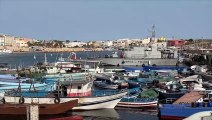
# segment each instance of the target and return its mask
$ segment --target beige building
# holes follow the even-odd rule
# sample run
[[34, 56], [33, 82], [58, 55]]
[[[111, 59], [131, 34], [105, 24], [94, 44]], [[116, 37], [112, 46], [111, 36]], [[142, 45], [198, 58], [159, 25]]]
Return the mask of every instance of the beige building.
[[96, 48], [102, 47], [103, 43], [99, 41], [90, 41], [87, 43], [88, 45], [89, 46]]
[[93, 42], [93, 47], [97, 48], [102, 47], [102, 43], [98, 41], [94, 41], [96, 42]]
[[27, 43], [31, 41], [33, 41], [33, 40], [29, 38], [15, 37], [15, 42], [17, 47], [22, 47], [20, 48], [24, 47], [28, 47], [28, 44]]

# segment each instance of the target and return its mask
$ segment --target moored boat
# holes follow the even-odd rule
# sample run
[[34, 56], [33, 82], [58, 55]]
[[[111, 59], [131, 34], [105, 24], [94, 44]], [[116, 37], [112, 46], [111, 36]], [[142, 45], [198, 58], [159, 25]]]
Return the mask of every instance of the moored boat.
[[[39, 115], [50, 115], [61, 114], [66, 112], [70, 110], [74, 107], [77, 106], [78, 102], [78, 100], [71, 100], [63, 103], [57, 104], [41, 104], [37, 105], [39, 106]], [[0, 115], [23, 115], [27, 114], [27, 107], [31, 104], [0, 104], [0, 108], [1, 110]], [[35, 103], [34, 105], [36, 105]]]
[[136, 108], [148, 108], [148, 109], [152, 108], [156, 109], [158, 101], [157, 96], [155, 91], [151, 90], [152, 89], [146, 90], [142, 92], [141, 91], [139, 88], [137, 88], [135, 89], [130, 90], [128, 94], [122, 98], [120, 102], [117, 105], [117, 107], [121, 107]]
[[[39, 94], [43, 92], [36, 91], [32, 93], [28, 93], [25, 91], [27, 93], [11, 94], [7, 94], [7, 92], [4, 96], [4, 99], [6, 103], [19, 103], [20, 99], [20, 95], [24, 97], [24, 103], [31, 103], [31, 101], [41, 104], [49, 103], [61, 103], [76, 99], [80, 100], [78, 106], [73, 108], [73, 109], [88, 110], [95, 109], [110, 108], [114, 108], [121, 99], [123, 96], [127, 94], [127, 91], [119, 91], [115, 90], [111, 91], [92, 91], [93, 81], [92, 79], [88, 79], [86, 80], [81, 80], [65, 81], [61, 83], [61, 86], [58, 86], [58, 90], [53, 93], [49, 94], [49, 92], [44, 90], [44, 94]], [[38, 94], [42, 96], [37, 97]]]
[[203, 92], [195, 91], [193, 91], [186, 94], [180, 98], [176, 100], [173, 104], [159, 104], [159, 117], [160, 119], [173, 120], [177, 120], [185, 118], [190, 116], [196, 113], [206, 111], [211, 111], [212, 109], [212, 102], [210, 101], [211, 97], [211, 94], [207, 94]]
[[156, 108], [157, 106], [157, 104], [158, 100], [156, 99], [149, 99], [135, 98], [128, 98], [130, 99], [125, 99], [120, 101], [117, 105], [117, 107], [124, 107], [139, 108]]
[[[35, 97], [36, 93], [27, 96], [23, 96], [23, 99], [21, 99], [20, 98], [20, 94], [16, 96], [10, 96], [5, 94], [4, 98], [3, 98], [5, 103], [20, 103], [20, 100], [22, 101], [21, 102], [24, 101], [24, 103], [30, 103], [33, 101], [34, 103], [41, 104], [48, 104], [59, 103], [63, 103], [68, 101], [77, 99], [79, 101], [77, 106], [72, 109], [77, 110], [88, 110], [97, 109], [110, 108], [114, 108], [121, 99], [121, 98], [127, 94], [127, 91], [101, 91], [97, 92], [91, 96], [87, 96], [63, 97], [57, 97], [47, 95], [49, 94], [44, 94], [49, 96], [50, 97]], [[22, 95], [24, 95], [23, 93]]]

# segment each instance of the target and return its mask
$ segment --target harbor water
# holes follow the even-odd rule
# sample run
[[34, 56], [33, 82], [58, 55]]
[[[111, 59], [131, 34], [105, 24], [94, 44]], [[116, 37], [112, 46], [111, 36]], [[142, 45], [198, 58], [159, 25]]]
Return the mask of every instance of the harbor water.
[[[41, 120], [50, 119], [48, 118], [66, 117], [74, 115], [81, 116], [86, 120], [158, 120], [157, 113], [156, 111], [148, 111], [140, 109], [130, 109], [128, 108], [124, 109], [117, 108], [113, 109], [107, 109], [99, 110], [85, 111], [69, 112], [63, 115], [55, 116], [44, 116], [40, 117]], [[37, 52], [35, 53], [16, 53], [0, 55], [0, 63], [8, 63], [8, 64], [11, 68], [15, 68], [19, 66], [26, 67], [40, 62], [44, 62], [45, 55], [46, 54], [41, 52]], [[110, 51], [99, 51], [101, 52], [94, 51], [96, 52], [91, 51], [88, 51], [84, 52], [76, 52], [77, 56], [78, 59], [82, 59], [90, 57], [103, 57], [107, 54], [110, 55], [113, 53]], [[50, 62], [56, 62], [58, 58], [62, 57], [67, 58], [71, 54], [67, 52], [65, 53], [46, 53], [47, 61]]]
[[[46, 54], [47, 62], [56, 62], [59, 58], [63, 57], [64, 58], [68, 58], [71, 54], [70, 52], [58, 53], [52, 53], [34, 52], [31, 52], [27, 53], [19, 53], [5, 54], [1, 54], [0, 57], [0, 63], [8, 63], [11, 68], [15, 68], [19, 66], [24, 67], [30, 66], [37, 63], [44, 62], [45, 58], [45, 54]], [[82, 52], [76, 52], [77, 59], [93, 58], [98, 57], [104, 57], [106, 55], [111, 55], [112, 53], [112, 51], [86, 51]]]

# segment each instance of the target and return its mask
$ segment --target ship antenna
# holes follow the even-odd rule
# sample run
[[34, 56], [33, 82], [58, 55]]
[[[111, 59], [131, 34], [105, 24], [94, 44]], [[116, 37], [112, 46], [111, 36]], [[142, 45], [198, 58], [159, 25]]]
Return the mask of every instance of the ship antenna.
[[154, 41], [155, 39], [155, 24], [153, 24], [151, 34], [151, 43], [153, 39]]

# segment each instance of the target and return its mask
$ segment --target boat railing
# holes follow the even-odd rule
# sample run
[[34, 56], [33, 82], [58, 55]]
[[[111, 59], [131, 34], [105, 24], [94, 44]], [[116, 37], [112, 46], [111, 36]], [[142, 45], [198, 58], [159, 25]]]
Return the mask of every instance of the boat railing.
[[[6, 92], [5, 91], [5, 96], [18, 97], [22, 96], [25, 97], [37, 98], [40, 97], [38, 98], [42, 97], [40, 98], [45, 97], [50, 97], [50, 94], [54, 95], [52, 93], [44, 90], [37, 90], [39, 91], [32, 90], [28, 91], [30, 90], [26, 91], [23, 91], [11, 90]], [[53, 95], [52, 97], [54, 97]]]
[[[34, 90], [28, 91], [20, 91], [22, 92], [15, 90], [10, 90], [6, 92], [5, 93], [6, 96], [21, 97], [19, 96], [28, 97], [54, 97], [54, 95], [53, 91], [47, 91], [43, 90], [35, 91]], [[127, 91], [121, 90], [123, 91], [117, 90], [94, 90], [96, 91], [92, 91], [92, 96], [99, 97], [97, 96], [101, 97], [99, 96], [105, 96], [116, 95]], [[60, 96], [63, 97], [63, 96], [64, 95]]]

